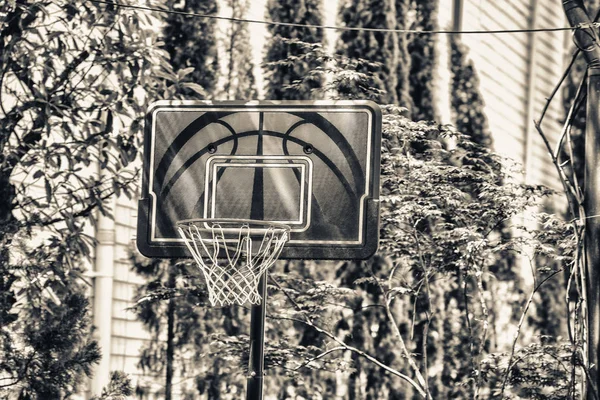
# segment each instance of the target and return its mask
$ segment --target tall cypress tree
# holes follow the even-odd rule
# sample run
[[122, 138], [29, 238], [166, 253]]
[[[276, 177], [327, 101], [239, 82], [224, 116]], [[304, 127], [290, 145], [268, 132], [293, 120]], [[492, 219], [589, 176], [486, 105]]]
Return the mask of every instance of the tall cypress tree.
[[[200, 353], [207, 340], [204, 319], [220, 319], [221, 315], [208, 318], [205, 310], [199, 307], [203, 300], [199, 289], [200, 284], [188, 270], [189, 266], [173, 261], [154, 260], [141, 261], [133, 257], [133, 269], [147, 280], [145, 284], [140, 286], [137, 293], [139, 300], [136, 310], [137, 316], [151, 334], [151, 339], [142, 350], [139, 366], [165, 382], [163, 395], [166, 400], [172, 399], [174, 377], [178, 375], [198, 378], [199, 371], [209, 363], [201, 363], [196, 359], [182, 356], [185, 351]], [[219, 63], [214, 19], [204, 18], [168, 12], [163, 33], [164, 46], [169, 54], [172, 67], [180, 79], [185, 76], [185, 80], [201, 86], [201, 91], [182, 84], [174, 94], [177, 97], [197, 98], [213, 97], [219, 71]], [[216, 15], [218, 11], [217, 0], [185, 0], [182, 2], [168, 3], [171, 11], [209, 15]], [[201, 381], [195, 388], [183, 390], [186, 395], [193, 396], [195, 392], [204, 393]], [[138, 394], [146, 395], [147, 388], [137, 387]]]
[[[313, 90], [321, 88], [323, 84], [323, 79], [321, 75], [311, 75], [311, 78], [307, 79], [307, 73], [320, 66], [317, 60], [308, 61], [302, 58], [307, 52], [307, 44], [322, 44], [324, 39], [323, 29], [319, 28], [269, 25], [269, 30], [271, 37], [266, 46], [265, 67], [265, 76], [267, 83], [265, 98], [276, 100], [298, 100], [314, 98]], [[322, 0], [269, 0], [267, 4], [267, 18], [271, 21], [312, 25], [322, 25]]]
[[[436, 62], [435, 51], [435, 39], [434, 35], [428, 34], [415, 34], [408, 46], [408, 51], [411, 57], [410, 78], [410, 87], [409, 91], [413, 102], [413, 107], [411, 111], [412, 119], [416, 121], [423, 120], [435, 120], [435, 115], [433, 104], [433, 97], [434, 67]], [[437, 29], [438, 0], [423, 0], [413, 1], [413, 7], [416, 12], [415, 29], [426, 31], [433, 31]]]
[[[378, 89], [386, 92], [373, 100], [379, 101], [377, 102], [398, 104], [397, 87], [397, 77], [396, 73], [399, 53], [398, 38], [396, 34], [380, 32], [348, 30], [342, 32], [336, 45], [338, 54], [354, 59], [365, 59], [371, 63], [359, 68], [359, 72], [371, 74], [371, 86]], [[373, 28], [394, 29], [397, 25], [394, 17], [396, 6], [395, 0], [348, 0], [341, 6], [340, 17], [345, 26], [352, 27]]]
[[[216, 45], [214, 19], [200, 18], [173, 13], [169, 13], [166, 19], [166, 23], [163, 33], [163, 40], [165, 44], [165, 48], [169, 53], [174, 70], [178, 70], [191, 67], [195, 69], [189, 76], [193, 82], [201, 86], [208, 93], [213, 91], [217, 77], [219, 64]], [[217, 14], [218, 9], [216, 0], [185, 0], [180, 8], [171, 4], [171, 10], [182, 12], [213, 15]], [[183, 94], [189, 97], [199, 97], [198, 92], [190, 89], [182, 88]]]
[[452, 86], [451, 106], [455, 121], [455, 125], [458, 131], [469, 136], [471, 140], [486, 147], [491, 148], [492, 144], [492, 137], [487, 125], [487, 119], [483, 110], [484, 104], [483, 99], [479, 91], [479, 81], [472, 61], [467, 59], [467, 48], [460, 41], [459, 37], [453, 36], [450, 39]]
[[[253, 70], [255, 65], [252, 60], [250, 39], [248, 29], [248, 23], [236, 22], [232, 22], [226, 32], [224, 40], [224, 46], [226, 50], [226, 59], [222, 61], [226, 66], [224, 90], [224, 97], [229, 100], [240, 99], [246, 100], [255, 98], [257, 94], [256, 89], [256, 83]], [[232, 18], [244, 18], [249, 6], [249, 0], [227, 0], [226, 5], [232, 9]]]
[[[397, 84], [395, 89], [398, 97], [399, 104], [409, 110], [413, 110], [413, 103], [410, 92], [410, 80], [409, 80], [411, 68], [411, 56], [408, 49], [410, 38], [408, 34], [398, 34], [398, 60], [396, 69], [397, 79], [396, 77]], [[396, 9], [397, 28], [403, 30], [409, 29], [411, 25], [409, 18], [411, 7], [411, 0], [396, 0], [395, 11]]]

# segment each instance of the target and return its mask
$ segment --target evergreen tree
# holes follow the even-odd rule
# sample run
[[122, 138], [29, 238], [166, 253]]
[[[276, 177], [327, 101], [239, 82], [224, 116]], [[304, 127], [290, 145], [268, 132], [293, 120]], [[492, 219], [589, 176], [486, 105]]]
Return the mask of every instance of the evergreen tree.
[[133, 392], [131, 385], [131, 381], [128, 376], [123, 373], [119, 371], [112, 371], [109, 384], [104, 388], [99, 396], [93, 396], [91, 400], [119, 400], [127, 398], [127, 396], [131, 396]]
[[[173, 394], [173, 378], [178, 375], [193, 378], [193, 387], [182, 388], [187, 396], [206, 395], [211, 399], [227, 399], [227, 392], [233, 393], [234, 398], [238, 398], [244, 382], [231, 374], [231, 370], [210, 345], [216, 335], [234, 336], [247, 333], [245, 326], [246, 312], [237, 308], [210, 308], [207, 303], [206, 290], [198, 276], [195, 266], [177, 261], [151, 260], [140, 260], [134, 257], [132, 261], [135, 271], [146, 278], [147, 282], [138, 288], [137, 316], [147, 328], [152, 338], [142, 350], [139, 366], [165, 383], [162, 395], [171, 400]], [[163, 31], [165, 46], [171, 57], [171, 63], [178, 72], [178, 76], [187, 80], [171, 90], [170, 96], [215, 98], [219, 61], [217, 55], [214, 20], [174, 14], [169, 14]], [[232, 23], [226, 33], [225, 42], [227, 57], [224, 61], [227, 66], [224, 95], [227, 99], [252, 99], [256, 94], [247, 24]], [[217, 14], [217, 2], [213, 0], [186, 0], [180, 7], [173, 5], [173, 10], [202, 14]], [[243, 18], [248, 7], [248, 0], [228, 0], [227, 5], [232, 8], [234, 18]], [[137, 392], [145, 395], [150, 394], [147, 388], [137, 387]]]
[[164, 389], [161, 393], [150, 393], [147, 388], [138, 387], [137, 392], [145, 395], [160, 394], [167, 400], [173, 398], [173, 382], [176, 375], [187, 378], [193, 378], [194, 385], [180, 389], [193, 398], [195, 394], [206, 395], [211, 399], [229, 399], [225, 393], [241, 393], [244, 384], [239, 375], [232, 374], [233, 365], [227, 365], [223, 360], [223, 355], [214, 346], [213, 342], [220, 334], [229, 339], [248, 333], [248, 312], [238, 307], [213, 308], [209, 305], [206, 287], [200, 278], [195, 264], [176, 261], [138, 259], [134, 257], [132, 261], [136, 272], [147, 279], [146, 283], [138, 287], [137, 294], [138, 299], [135, 309], [137, 316], [151, 334], [151, 339], [142, 349], [139, 365], [141, 369], [165, 382]]
[[[187, 68], [193, 68], [188, 77], [194, 84], [200, 85], [201, 88], [185, 87], [180, 91], [188, 98], [205, 98], [214, 90], [218, 75], [219, 65], [216, 44], [214, 19], [199, 18], [175, 13], [169, 13], [166, 19], [166, 24], [163, 30], [164, 47], [168, 51], [172, 64], [176, 70], [183, 70]], [[210, 15], [216, 15], [218, 10], [216, 0], [184, 0], [181, 4], [174, 2], [169, 2], [170, 9], [174, 11]]]
[[[229, 100], [246, 100], [257, 98], [255, 77], [254, 76], [254, 64], [252, 60], [251, 47], [250, 39], [248, 29], [248, 23], [243, 22], [232, 22], [226, 32], [224, 40], [224, 46], [226, 50], [226, 59], [222, 61], [227, 67], [227, 71], [225, 75], [224, 97]], [[249, 0], [227, 0], [226, 5], [232, 9], [232, 17], [240, 19], [245, 17], [249, 6]]]
[[[135, 312], [152, 336], [152, 340], [142, 349], [139, 365], [143, 370], [164, 379], [164, 400], [171, 400], [173, 391], [173, 379], [176, 372], [186, 371], [186, 365], [192, 365], [198, 359], [186, 360], [181, 356], [189, 347], [193, 347], [193, 338], [200, 329], [200, 319], [197, 306], [202, 299], [195, 290], [184, 290], [190, 285], [194, 283], [194, 279], [183, 270], [185, 266], [174, 261], [152, 260], [139, 260], [133, 259], [134, 270], [139, 274], [147, 279], [146, 283], [138, 288], [138, 299]], [[181, 289], [181, 274], [187, 277], [182, 293], [178, 293], [178, 285]], [[136, 392], [150, 395], [145, 388], [138, 387]], [[197, 369], [188, 367], [188, 373], [193, 376]], [[147, 294], [152, 291], [152, 295]]]
[[[71, 287], [63, 293], [52, 292], [60, 301], [48, 301], [42, 297], [27, 299], [30, 301], [43, 303], [45, 308], [27, 307], [22, 316], [28, 323], [22, 324], [22, 330], [13, 326], [12, 337], [4, 336], [5, 351], [12, 351], [10, 357], [6, 359], [2, 366], [6, 372], [17, 366], [18, 376], [14, 378], [12, 392], [18, 392], [21, 399], [50, 399], [67, 398], [77, 393], [83, 377], [92, 376], [92, 366], [100, 360], [101, 352], [96, 341], [91, 339], [91, 322], [89, 304], [81, 287], [75, 288]], [[17, 335], [26, 340], [22, 343], [15, 339]]]
[[[410, 38], [409, 34], [404, 34], [400, 33], [398, 36], [398, 58], [396, 74], [397, 74], [397, 85], [395, 90], [398, 98], [399, 104], [409, 110], [413, 110], [413, 103], [410, 91], [411, 56], [409, 52], [409, 48]], [[412, 4], [411, 0], [396, 0], [397, 29], [408, 30], [413, 25], [410, 17]]]
[[[408, 109], [413, 120], [435, 120], [435, 113], [433, 107], [433, 79], [436, 60], [434, 48], [435, 36], [427, 34], [406, 34], [351, 30], [341, 32], [336, 48], [337, 53], [352, 59], [364, 59], [369, 61], [357, 70], [369, 74], [372, 78], [370, 84], [374, 89], [386, 91], [385, 93], [375, 96], [373, 100], [386, 104], [398, 104]], [[340, 10], [340, 18], [347, 27], [416, 30], [435, 30], [437, 26], [437, 14], [438, 0], [415, 1], [411, 0], [345, 0]]]
[[[411, 58], [410, 73], [409, 83], [410, 87], [409, 91], [412, 99], [413, 107], [411, 110], [411, 118], [416, 121], [423, 120], [435, 120], [435, 111], [433, 107], [433, 98], [434, 68], [436, 63], [435, 48], [435, 35], [417, 33], [413, 37], [407, 47]], [[437, 30], [437, 16], [439, 0], [423, 0], [415, 1], [413, 0], [416, 13], [416, 19], [414, 23], [414, 29], [426, 31], [432, 31]]]
[[[309, 71], [313, 71], [322, 66], [322, 62], [318, 60], [312, 60], [308, 63], [304, 62], [301, 56], [305, 54], [307, 48], [303, 43], [314, 44], [322, 44], [324, 39], [323, 30], [319, 28], [297, 27], [281, 25], [269, 25], [270, 39], [266, 45], [265, 66], [266, 93], [265, 98], [271, 100], [295, 100], [310, 99], [314, 97], [313, 90], [323, 87], [323, 77], [320, 73], [308, 76]], [[267, 19], [275, 22], [294, 23], [312, 25], [322, 25], [322, 0], [306, 0], [302, 1], [288, 0], [268, 0], [267, 7]]]
[[487, 119], [483, 110], [484, 104], [482, 97], [479, 91], [479, 81], [472, 61], [467, 59], [467, 48], [461, 43], [459, 38], [454, 35], [450, 37], [450, 58], [452, 79], [451, 88], [451, 104], [455, 122], [456, 129], [462, 133], [467, 135], [475, 142], [488, 148], [492, 148], [492, 137], [487, 125]]
[[[385, 92], [373, 99], [384, 104], [398, 104], [397, 86], [404, 83], [398, 81], [396, 72], [399, 67], [398, 63], [402, 61], [399, 57], [399, 44], [397, 34], [381, 32], [346, 30], [341, 33], [336, 46], [337, 53], [351, 59], [364, 59], [370, 62], [357, 70], [371, 75], [370, 85], [374, 88]], [[351, 27], [396, 29], [395, 11], [396, 7], [396, 0], [348, 0], [341, 5], [340, 18], [345, 26]]]

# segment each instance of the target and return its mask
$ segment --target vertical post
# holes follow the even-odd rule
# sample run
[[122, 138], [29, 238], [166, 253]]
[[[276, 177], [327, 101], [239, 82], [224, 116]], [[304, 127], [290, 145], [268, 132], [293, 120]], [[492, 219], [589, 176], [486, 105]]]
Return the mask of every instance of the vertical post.
[[452, 29], [457, 32], [461, 30], [462, 29], [463, 7], [463, 1], [465, 0], [453, 0], [453, 24]]
[[585, 177], [584, 204], [586, 219], [585, 242], [584, 246], [586, 255], [587, 276], [586, 289], [587, 294], [588, 332], [588, 362], [591, 367], [588, 385], [588, 398], [592, 398], [592, 391], [597, 393], [600, 386], [600, 377], [598, 365], [598, 361], [600, 338], [600, 210], [600, 116], [599, 110], [600, 88], [600, 65], [597, 63], [588, 65], [588, 77], [585, 144]]
[[[262, 299], [260, 305], [253, 305], [251, 309], [251, 316], [250, 339], [249, 360], [247, 384], [247, 400], [263, 400], [264, 351], [264, 339], [266, 311], [267, 281], [266, 283], [267, 271], [261, 276], [258, 287], [258, 291]], [[261, 168], [256, 168], [253, 185], [253, 194], [251, 212], [251, 219], [263, 220], [264, 216], [263, 192], [264, 192], [263, 172]], [[259, 122], [256, 155], [263, 155], [263, 140], [262, 133], [264, 121], [264, 113], [259, 113]]]
[[[171, 297], [168, 301], [167, 312], [167, 337], [166, 360], [165, 395], [165, 400], [172, 400], [174, 368], [174, 346], [175, 324], [175, 299]], [[173, 290], [176, 286], [176, 273], [177, 263], [173, 260], [169, 262], [168, 269], [168, 278], [167, 287]]]
[[263, 400], [264, 364], [264, 340], [265, 324], [266, 308], [267, 284], [266, 283], [267, 271], [261, 277], [258, 289], [262, 299], [260, 305], [253, 305], [251, 310], [250, 347], [247, 386], [247, 400]]
[[586, 282], [584, 287], [587, 312], [587, 362], [586, 367], [590, 366], [587, 388], [586, 399], [593, 399], [600, 388], [599, 360], [600, 326], [600, 221], [600, 173], [598, 169], [600, 158], [600, 114], [598, 109], [600, 96], [600, 48], [597, 42], [598, 36], [582, 0], [562, 0], [563, 7], [568, 20], [572, 27], [577, 28], [574, 32], [574, 40], [584, 55], [588, 64], [587, 99], [585, 145], [585, 177], [584, 186], [585, 234], [584, 246], [586, 271], [585, 276]]
[[[112, 307], [114, 270], [115, 264], [115, 220], [98, 212], [98, 219], [95, 235], [97, 242], [95, 249], [95, 270], [93, 274], [94, 280], [93, 323], [96, 329], [94, 333], [102, 350], [102, 357], [95, 369], [91, 384], [92, 395], [100, 394], [102, 390], [110, 381], [111, 356], [112, 328]], [[116, 195], [109, 200], [108, 208], [116, 211]], [[102, 179], [102, 174], [98, 165], [98, 176]]]

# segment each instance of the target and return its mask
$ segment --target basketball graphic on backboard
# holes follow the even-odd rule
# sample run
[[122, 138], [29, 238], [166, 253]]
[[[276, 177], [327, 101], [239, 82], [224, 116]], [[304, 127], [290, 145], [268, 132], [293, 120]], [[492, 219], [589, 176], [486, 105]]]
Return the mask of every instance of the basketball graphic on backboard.
[[279, 257], [286, 259], [364, 259], [376, 252], [378, 241], [380, 153], [381, 143], [381, 113], [377, 104], [366, 101], [256, 102], [245, 103], [237, 102], [159, 101], [150, 106], [146, 119], [143, 165], [144, 170], [141, 197], [139, 202], [137, 244], [141, 253], [150, 257], [185, 257], [189, 255], [176, 227], [177, 221], [190, 219], [215, 220], [258, 220], [289, 226], [289, 239]]

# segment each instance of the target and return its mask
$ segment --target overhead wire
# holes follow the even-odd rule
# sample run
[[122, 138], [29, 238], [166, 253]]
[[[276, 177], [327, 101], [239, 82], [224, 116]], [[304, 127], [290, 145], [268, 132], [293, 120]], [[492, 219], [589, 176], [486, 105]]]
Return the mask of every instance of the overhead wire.
[[252, 19], [230, 17], [173, 10], [169, 10], [161, 8], [126, 4], [116, 2], [100, 0], [86, 0], [93, 3], [109, 5], [117, 7], [172, 14], [202, 18], [228, 21], [239, 23], [245, 23], [304, 28], [325, 29], [329, 30], [348, 31], [376, 32], [385, 33], [434, 34], [497, 34], [520, 33], [570, 31], [574, 29], [590, 28], [587, 26], [583, 26], [574, 28], [568, 27], [560, 27], [521, 29], [481, 30], [425, 30], [358, 27], [338, 26], [311, 24], [305, 24], [288, 22], [268, 21]]

